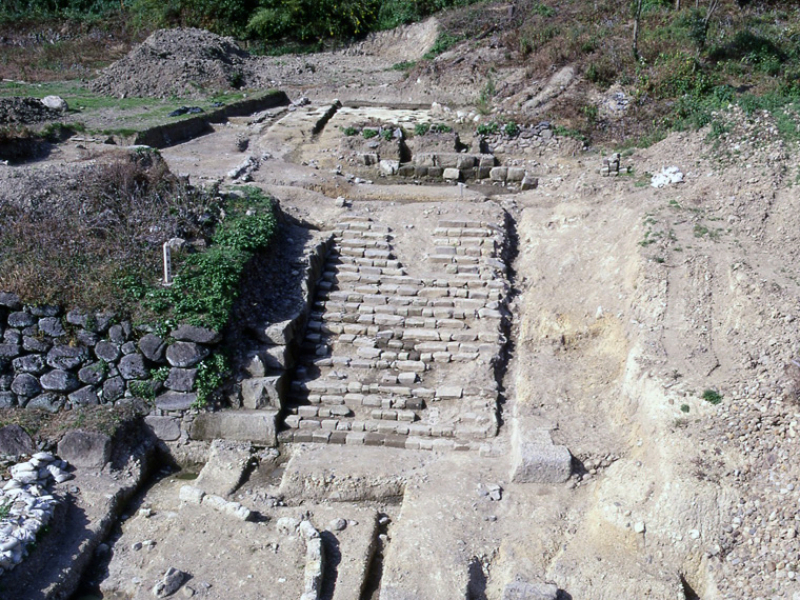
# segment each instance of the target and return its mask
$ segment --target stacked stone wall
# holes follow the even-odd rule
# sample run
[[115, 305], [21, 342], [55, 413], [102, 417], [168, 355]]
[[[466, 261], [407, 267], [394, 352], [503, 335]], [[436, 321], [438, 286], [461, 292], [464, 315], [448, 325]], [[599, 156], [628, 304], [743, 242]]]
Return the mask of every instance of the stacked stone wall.
[[[143, 395], [157, 397], [158, 403], [169, 402], [190, 405], [196, 400], [195, 388], [198, 364], [211, 353], [221, 339], [220, 335], [207, 329], [185, 325], [175, 328], [166, 336], [155, 335], [149, 327], [134, 327], [128, 320], [118, 320], [112, 312], [63, 311], [59, 306], [25, 306], [14, 293], [2, 293], [0, 301], [0, 408], [36, 408], [56, 412], [63, 408], [115, 403], [126, 398]], [[161, 369], [164, 377], [152, 378], [152, 372]]]

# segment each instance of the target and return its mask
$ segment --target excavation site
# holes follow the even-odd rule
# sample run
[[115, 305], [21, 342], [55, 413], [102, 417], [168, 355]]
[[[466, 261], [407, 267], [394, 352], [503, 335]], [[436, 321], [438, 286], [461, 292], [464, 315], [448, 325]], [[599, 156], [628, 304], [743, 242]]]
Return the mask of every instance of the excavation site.
[[[514, 63], [502, 37], [522, 5], [480, 4], [496, 28], [437, 51], [446, 22], [433, 17], [313, 54], [260, 55], [220, 35], [189, 27], [159, 30], [125, 49], [111, 47], [107, 66], [70, 85], [5, 78], [0, 92], [0, 325], [0, 600], [146, 600], [159, 597], [216, 600], [733, 600], [800, 599], [800, 466], [795, 456], [800, 415], [799, 271], [800, 203], [797, 190], [798, 112], [747, 108], [727, 100], [701, 128], [667, 129], [652, 143], [623, 145], [626, 127], [648, 101], [623, 83], [603, 87], [578, 64]], [[607, 136], [597, 143], [552, 116], [567, 106], [588, 107]], [[0, 44], [10, 58], [17, 37]]]

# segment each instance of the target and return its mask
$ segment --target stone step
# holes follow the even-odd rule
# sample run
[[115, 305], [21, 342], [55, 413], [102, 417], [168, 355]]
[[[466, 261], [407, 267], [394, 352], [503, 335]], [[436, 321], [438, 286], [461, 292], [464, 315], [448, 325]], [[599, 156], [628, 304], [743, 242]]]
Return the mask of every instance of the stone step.
[[499, 246], [497, 237], [439, 237], [433, 239], [433, 245], [436, 246], [474, 247], [487, 247], [494, 250]]
[[348, 256], [343, 255], [334, 248], [330, 253], [327, 260], [327, 265], [353, 265], [373, 267], [388, 268], [402, 270], [403, 267], [401, 262], [395, 259], [378, 259]]
[[492, 229], [483, 227], [467, 228], [454, 228], [436, 227], [434, 231], [433, 235], [439, 237], [457, 238], [458, 237], [482, 237], [487, 238], [495, 235], [496, 231]]
[[[456, 438], [456, 425], [433, 425], [407, 421], [400, 421], [396, 419], [378, 419], [374, 418], [358, 419], [344, 419], [334, 418], [326, 419], [318, 417], [301, 417], [297, 415], [288, 415], [285, 420], [285, 425], [290, 429], [313, 431], [317, 430], [334, 431], [353, 431], [371, 433], [410, 435], [421, 437]], [[382, 414], [387, 411], [382, 411], [378, 414]]]
[[480, 451], [487, 445], [483, 442], [459, 440], [447, 438], [429, 438], [414, 436], [405, 436], [393, 434], [383, 434], [375, 432], [347, 431], [327, 431], [323, 430], [309, 431], [296, 429], [288, 429], [279, 433], [278, 438], [281, 443], [314, 443], [383, 446], [415, 450], [442, 451]]

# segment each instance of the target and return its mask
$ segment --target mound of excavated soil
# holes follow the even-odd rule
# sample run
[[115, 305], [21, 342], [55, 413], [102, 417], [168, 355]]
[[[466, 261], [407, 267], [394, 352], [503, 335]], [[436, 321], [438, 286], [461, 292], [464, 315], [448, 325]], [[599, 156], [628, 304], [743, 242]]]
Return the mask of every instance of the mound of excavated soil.
[[27, 124], [48, 121], [57, 119], [63, 116], [61, 111], [50, 108], [46, 106], [37, 98], [24, 97], [0, 98], [0, 125], [15, 124]]
[[156, 31], [124, 58], [104, 69], [99, 77], [90, 84], [92, 91], [103, 94], [116, 96], [163, 97], [171, 96], [188, 97], [203, 95], [204, 91], [240, 87], [246, 83], [248, 54], [237, 45], [233, 39], [219, 36], [203, 30], [191, 28]]

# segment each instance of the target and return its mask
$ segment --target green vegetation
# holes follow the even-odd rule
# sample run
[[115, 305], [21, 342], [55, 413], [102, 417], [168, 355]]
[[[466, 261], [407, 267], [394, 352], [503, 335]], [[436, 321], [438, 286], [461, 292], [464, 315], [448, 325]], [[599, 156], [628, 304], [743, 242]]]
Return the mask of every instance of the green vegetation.
[[142, 300], [145, 308], [160, 317], [219, 330], [226, 324], [233, 304], [239, 293], [239, 280], [247, 262], [259, 251], [267, 247], [274, 236], [277, 226], [272, 199], [264, 195], [256, 188], [245, 188], [243, 197], [229, 199], [224, 206], [225, 216], [218, 224], [206, 251], [187, 255], [180, 264], [172, 286], [164, 287], [158, 285], [142, 286], [141, 281], [128, 281], [123, 283], [129, 295]]
[[689, 413], [690, 411], [690, 406], [687, 404], [682, 404], [680, 407], [681, 412], [685, 413]]
[[521, 131], [519, 126], [516, 122], [510, 121], [503, 126], [503, 132], [506, 136], [510, 137], [514, 137], [518, 135]]
[[416, 123], [414, 127], [414, 135], [425, 135], [429, 131], [431, 127], [429, 123]]
[[195, 408], [206, 408], [213, 399], [213, 396], [230, 374], [230, 368], [227, 358], [224, 354], [217, 352], [210, 357], [202, 361], [199, 365], [195, 387], [197, 399], [194, 405]]
[[380, 132], [376, 129], [370, 128], [365, 128], [361, 131], [362, 135], [365, 139], [371, 139], [378, 136]]
[[722, 400], [723, 396], [718, 391], [711, 389], [706, 389], [701, 396], [703, 400], [713, 405], [718, 405]]
[[499, 131], [499, 124], [495, 122], [491, 122], [487, 123], [480, 123], [477, 128], [477, 134], [482, 136], [491, 135], [496, 135]]
[[412, 69], [416, 66], [417, 62], [415, 61], [403, 61], [392, 65], [392, 70], [403, 71], [407, 71]]
[[12, 503], [10, 500], [0, 504], [0, 520], [5, 518], [9, 516]]
[[445, 31], [440, 34], [433, 46], [424, 56], [424, 58], [430, 60], [452, 48], [463, 39], [461, 36], [451, 34]]

